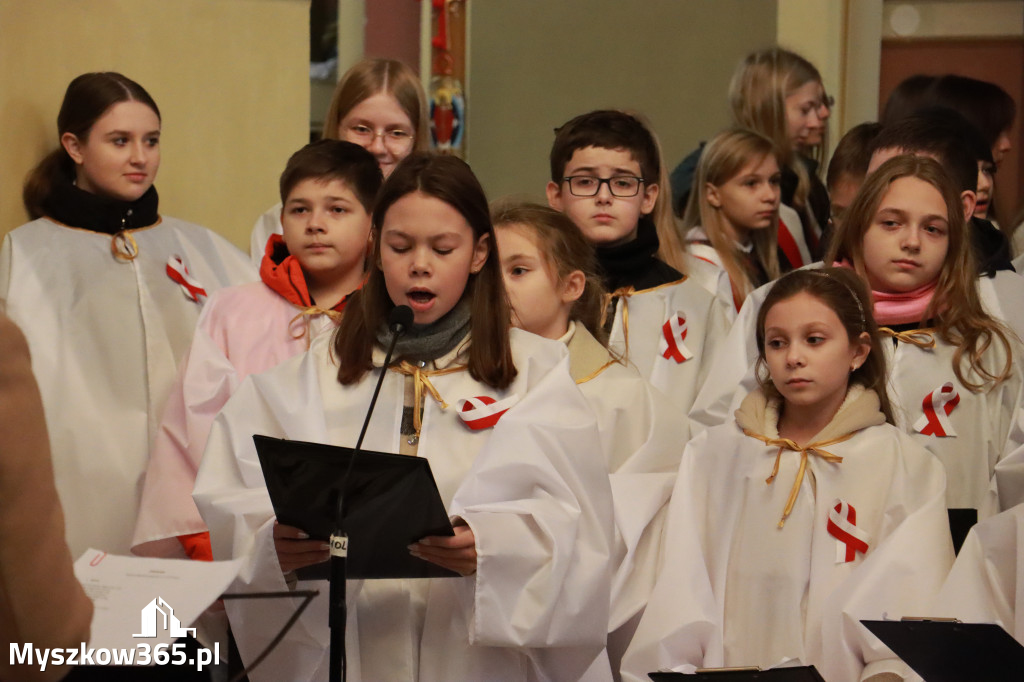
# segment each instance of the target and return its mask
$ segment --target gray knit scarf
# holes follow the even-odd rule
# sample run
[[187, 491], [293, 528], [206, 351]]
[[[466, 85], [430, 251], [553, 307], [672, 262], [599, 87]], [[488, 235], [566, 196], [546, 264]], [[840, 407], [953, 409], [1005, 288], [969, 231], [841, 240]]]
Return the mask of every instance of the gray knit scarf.
[[[464, 297], [453, 309], [435, 322], [427, 324], [412, 324], [408, 332], [397, 341], [394, 358], [415, 361], [431, 361], [452, 351], [468, 334], [470, 327], [470, 304]], [[385, 322], [378, 330], [376, 337], [376, 344], [385, 349], [389, 347], [392, 335]]]

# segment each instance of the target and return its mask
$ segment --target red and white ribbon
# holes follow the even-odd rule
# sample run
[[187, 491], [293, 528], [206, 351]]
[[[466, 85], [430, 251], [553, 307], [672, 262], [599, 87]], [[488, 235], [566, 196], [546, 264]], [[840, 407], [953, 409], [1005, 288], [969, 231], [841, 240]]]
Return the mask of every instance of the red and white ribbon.
[[692, 358], [693, 354], [683, 343], [687, 335], [687, 323], [684, 313], [677, 312], [662, 325], [662, 337], [659, 343], [659, 352], [664, 359], [674, 359], [677, 363], [681, 363]]
[[866, 554], [869, 548], [868, 543], [870, 537], [863, 529], [856, 527], [856, 513], [854, 507], [841, 499], [836, 499], [833, 507], [829, 512], [827, 527], [828, 532], [837, 539], [836, 552], [836, 563], [853, 562], [857, 553]]
[[182, 290], [187, 298], [195, 302], [204, 302], [207, 297], [207, 293], [200, 283], [193, 278], [190, 274], [182, 259], [177, 256], [170, 256], [166, 266], [166, 273], [172, 280], [181, 286]]
[[519, 401], [518, 394], [514, 394], [501, 400], [496, 400], [489, 396], [482, 396], [460, 399], [457, 404], [457, 414], [470, 430], [480, 430], [493, 427], [506, 411]]
[[922, 404], [924, 414], [914, 425], [914, 429], [924, 435], [934, 435], [940, 437], [953, 437], [957, 436], [949, 416], [961, 399], [950, 381], [946, 382], [925, 397]]

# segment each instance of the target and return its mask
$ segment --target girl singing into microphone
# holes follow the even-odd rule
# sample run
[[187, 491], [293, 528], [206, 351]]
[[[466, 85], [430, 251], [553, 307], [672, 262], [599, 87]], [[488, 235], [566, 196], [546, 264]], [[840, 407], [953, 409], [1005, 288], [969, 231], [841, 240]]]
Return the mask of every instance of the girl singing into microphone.
[[[251, 439], [251, 433], [354, 446], [380, 372], [386, 373], [363, 447], [428, 459], [457, 533], [452, 538], [427, 537], [409, 547], [412, 555], [455, 571], [464, 577], [443, 579], [350, 581], [347, 638], [349, 680], [427, 680], [488, 679], [500, 670], [505, 679], [611, 679], [603, 651], [608, 619], [609, 551], [613, 532], [608, 478], [603, 461], [591, 454], [601, 451], [596, 422], [570, 376], [564, 344], [508, 328], [511, 320], [485, 195], [467, 164], [454, 158], [413, 153], [386, 181], [374, 210], [372, 267], [366, 285], [351, 298], [334, 339], [317, 339], [308, 353], [245, 382], [214, 424], [194, 495], [210, 530], [215, 558], [247, 557], [236, 591], [286, 589], [295, 569], [329, 559], [322, 540], [307, 539], [299, 529], [275, 523]], [[320, 584], [321, 596], [251, 679], [325, 680], [328, 671], [326, 585]], [[243, 659], [251, 660], [271, 639], [292, 609], [231, 602], [227, 608]], [[410, 332], [399, 340], [392, 365], [381, 367], [391, 336], [385, 321], [395, 305], [408, 305], [415, 313]]]

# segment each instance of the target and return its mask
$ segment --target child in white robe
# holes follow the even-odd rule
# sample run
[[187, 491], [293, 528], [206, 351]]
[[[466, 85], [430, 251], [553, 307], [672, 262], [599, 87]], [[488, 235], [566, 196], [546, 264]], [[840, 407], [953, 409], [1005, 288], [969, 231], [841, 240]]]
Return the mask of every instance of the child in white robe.
[[547, 207], [531, 204], [506, 204], [492, 210], [504, 278], [516, 326], [547, 338], [564, 341], [569, 349], [570, 372], [597, 417], [604, 458], [610, 478], [615, 509], [616, 541], [612, 562], [616, 569], [612, 588], [609, 654], [615, 670], [653, 586], [659, 541], [668, 501], [684, 444], [690, 438], [687, 420], [675, 410], [666, 396], [604, 347], [606, 334], [600, 323], [603, 305], [603, 290], [597, 277], [593, 250], [569, 218]]
[[651, 129], [635, 115], [609, 109], [579, 115], [558, 128], [550, 154], [551, 178], [546, 190], [549, 206], [569, 216], [595, 249], [604, 286], [609, 293], [608, 315], [609, 347], [653, 385], [670, 398], [679, 410], [688, 411], [707, 373], [718, 341], [728, 332], [731, 299], [720, 299], [684, 273], [686, 259], [671, 216], [671, 202], [658, 143]]
[[261, 281], [224, 289], [210, 297], [198, 322], [193, 341], [170, 397], [149, 461], [132, 551], [150, 556], [210, 558], [209, 536], [191, 497], [195, 477], [213, 420], [247, 374], [260, 373], [309, 348], [312, 337], [334, 331], [349, 294], [363, 284], [368, 250], [372, 204], [382, 180], [376, 159], [359, 145], [335, 140], [322, 140], [306, 146], [291, 156], [280, 179], [284, 235], [270, 235], [260, 271]]
[[23, 330], [29, 344], [46, 413], [56, 481], [64, 511], [68, 543], [75, 557], [91, 547], [122, 555], [129, 552], [145, 468], [167, 397], [207, 297], [221, 288], [256, 279], [248, 259], [228, 241], [204, 227], [159, 214], [155, 180], [160, 160], [161, 119], [157, 105], [139, 84], [116, 72], [82, 74], [69, 84], [57, 119], [61, 146], [42, 161], [27, 178], [24, 191], [25, 207], [33, 220], [7, 234], [0, 249], [0, 303]]
[[[938, 163], [928, 157], [893, 157], [869, 176], [834, 237], [829, 260], [850, 267], [871, 284], [874, 314], [889, 341], [882, 346], [891, 370], [890, 382], [896, 425], [940, 459], [947, 471], [947, 505], [951, 512], [954, 541], [962, 540], [975, 514], [979, 520], [1024, 501], [1024, 421], [1024, 372], [1015, 361], [1024, 352], [1018, 339], [997, 315], [988, 278], [977, 278], [959, 190]], [[750, 295], [721, 351], [733, 364], [717, 363], [691, 414], [692, 422], [718, 423], [739, 398], [735, 386], [751, 387], [754, 375], [750, 367], [757, 354], [750, 339], [742, 338], [742, 330], [752, 330], [765, 290]]]
[[[691, 192], [683, 220], [686, 249], [693, 256], [714, 265], [717, 270], [725, 272], [730, 286], [730, 296], [738, 312], [750, 291], [778, 278], [782, 273], [794, 268], [785, 259], [785, 251], [780, 247], [779, 218], [781, 172], [779, 156], [772, 141], [756, 132], [744, 129], [730, 129], [720, 133], [706, 145], [697, 166], [695, 181], [697, 191]], [[710, 292], [717, 293], [718, 277], [698, 280]]]
[[[309, 352], [260, 375], [250, 375], [214, 422], [193, 497], [210, 529], [215, 558], [249, 557], [235, 590], [286, 590], [286, 577], [297, 568], [328, 560], [323, 539], [310, 539], [299, 529], [276, 523], [251, 439], [253, 433], [354, 446], [380, 372], [387, 371], [364, 444], [364, 448], [427, 458], [455, 526], [456, 536], [423, 538], [409, 552], [465, 576], [445, 579], [348, 581], [348, 680], [420, 680], [501, 679], [518, 680], [611, 679], [611, 669], [594, 664], [603, 657], [608, 618], [609, 558], [614, 530], [608, 480], [594, 417], [569, 374], [565, 345], [509, 328], [510, 317], [485, 196], [467, 165], [455, 158], [414, 154], [404, 161], [383, 185], [373, 216], [374, 266], [364, 287], [351, 298], [335, 338], [315, 340]], [[316, 584], [322, 594], [250, 680], [319, 680], [328, 674], [327, 584]], [[232, 602], [226, 605], [243, 660], [250, 662], [278, 631], [294, 606]], [[396, 362], [384, 370], [382, 347], [391, 341], [384, 319], [395, 305], [407, 305], [415, 312], [411, 331], [397, 343]]]
[[953, 559], [946, 523], [942, 466], [894, 425], [885, 387], [885, 363], [866, 291], [853, 273], [834, 268], [791, 272], [774, 285], [759, 313], [756, 338], [761, 386], [745, 398], [733, 422], [708, 429], [687, 445], [672, 498], [657, 584], [623, 664], [623, 680], [645, 680], [648, 672], [664, 668], [747, 666], [772, 667], [784, 662], [815, 666], [829, 682], [904, 679], [909, 670], [859, 623], [860, 619], [920, 615], [934, 597]]

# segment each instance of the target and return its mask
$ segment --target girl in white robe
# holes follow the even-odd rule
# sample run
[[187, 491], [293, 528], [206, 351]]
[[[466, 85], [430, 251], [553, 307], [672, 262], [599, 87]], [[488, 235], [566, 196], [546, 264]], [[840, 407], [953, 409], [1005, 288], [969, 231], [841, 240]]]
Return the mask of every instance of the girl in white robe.
[[[875, 316], [889, 340], [883, 347], [891, 372], [890, 383], [896, 424], [941, 460], [948, 474], [947, 501], [951, 516], [957, 538], [962, 539], [975, 513], [979, 520], [1024, 501], [1024, 421], [1024, 372], [1015, 361], [1024, 350], [1016, 336], [997, 315], [1009, 303], [992, 299], [995, 280], [977, 279], [959, 194], [938, 164], [927, 157], [895, 157], [869, 176], [834, 239], [831, 258], [851, 267], [872, 284]], [[743, 330], [752, 330], [765, 290], [752, 294], [719, 352], [732, 363], [717, 362], [690, 415], [694, 424], [719, 424], [742, 397], [736, 387], [749, 391], [754, 382], [752, 364], [756, 351], [751, 338], [743, 338]], [[907, 235], [903, 242], [886, 247], [885, 235]], [[928, 281], [916, 282], [927, 268]]]
[[[418, 75], [404, 63], [394, 59], [370, 58], [356, 63], [339, 79], [324, 121], [321, 139], [342, 140], [361, 145], [374, 154], [385, 178], [391, 173], [398, 163], [412, 152], [429, 150], [430, 134], [428, 129], [426, 98]], [[250, 240], [250, 255], [256, 266], [260, 266], [268, 239], [273, 234], [283, 234], [280, 202], [260, 216], [254, 225]]]
[[253, 280], [256, 274], [243, 254], [224, 239], [203, 227], [159, 214], [154, 181], [160, 161], [160, 116], [156, 104], [141, 86], [118, 73], [84, 73], [68, 86], [57, 121], [61, 146], [40, 163], [26, 181], [24, 200], [33, 221], [6, 234], [0, 253], [0, 301], [26, 334], [44, 403], [58, 489], [64, 510], [68, 542], [74, 557], [91, 547], [125, 555], [129, 552], [145, 467], [163, 408], [206, 298], [223, 287]]
[[149, 461], [133, 545], [136, 555], [210, 559], [209, 535], [191, 497], [196, 475], [212, 421], [247, 374], [262, 372], [309, 348], [312, 337], [334, 331], [349, 294], [360, 286], [364, 278], [373, 201], [383, 179], [375, 158], [359, 145], [333, 140], [320, 140], [292, 154], [280, 178], [284, 235], [270, 235], [260, 271], [261, 281], [228, 288], [213, 295], [204, 308], [179, 377], [171, 393]]
[[[251, 439], [253, 433], [354, 446], [383, 362], [383, 345], [391, 342], [384, 321], [393, 305], [409, 305], [415, 313], [410, 335], [399, 340], [396, 362], [388, 367], [363, 447], [427, 458], [457, 531], [453, 538], [426, 538], [411, 547], [412, 554], [460, 573], [459, 579], [349, 581], [348, 680], [609, 680], [612, 674], [603, 658], [608, 619], [609, 559], [614, 530], [608, 478], [603, 461], [592, 456], [602, 445], [593, 415], [569, 374], [565, 345], [507, 328], [510, 318], [484, 193], [466, 164], [452, 157], [412, 156], [385, 182], [374, 213], [375, 265], [364, 287], [352, 297], [334, 340], [317, 339], [308, 353], [245, 381], [214, 422], [193, 495], [210, 530], [215, 558], [249, 557], [233, 591], [283, 590], [292, 570], [328, 559], [322, 540], [306, 539], [300, 530], [276, 523]], [[321, 594], [267, 661], [249, 675], [252, 680], [320, 680], [328, 676], [327, 584], [318, 583]], [[243, 660], [250, 663], [282, 626], [295, 605], [231, 601], [226, 606]]]
[[[780, 164], [779, 157], [771, 140], [753, 131], [742, 129], [731, 129], [718, 134], [705, 148], [698, 163], [695, 181], [696, 191], [691, 192], [683, 222], [686, 247], [691, 254], [724, 270], [730, 282], [731, 296], [737, 311], [752, 290], [775, 279], [794, 267], [784, 260], [786, 253], [779, 248]], [[717, 293], [717, 280], [701, 282], [711, 293]]]
[[687, 445], [672, 498], [657, 583], [623, 664], [623, 680], [646, 680], [648, 672], [666, 668], [692, 671], [692, 667], [814, 665], [829, 682], [854, 682], [872, 679], [906, 679], [909, 670], [858, 622], [862, 619], [924, 614], [953, 561], [944, 508], [944, 475], [940, 463], [894, 426], [885, 387], [885, 365], [866, 290], [851, 272], [832, 269], [790, 272], [775, 284], [758, 317], [759, 368], [767, 366], [768, 376], [743, 402], [733, 422], [708, 429]]
[[673, 408], [669, 399], [608, 350], [602, 342], [606, 335], [600, 324], [603, 296], [592, 249], [572, 220], [555, 210], [534, 204], [507, 204], [492, 210], [504, 279], [516, 326], [549, 339], [561, 340], [569, 347], [570, 373], [597, 417], [604, 459], [610, 479], [615, 510], [616, 534], [612, 563], [616, 570], [612, 586], [609, 655], [615, 670], [653, 586], [660, 535], [670, 494], [684, 444], [689, 439], [688, 421]]

